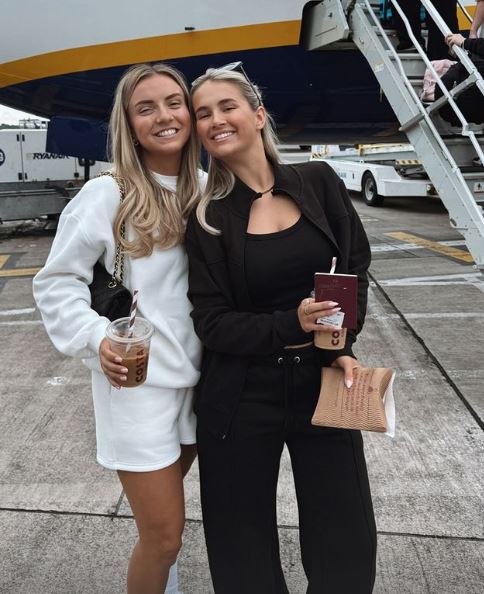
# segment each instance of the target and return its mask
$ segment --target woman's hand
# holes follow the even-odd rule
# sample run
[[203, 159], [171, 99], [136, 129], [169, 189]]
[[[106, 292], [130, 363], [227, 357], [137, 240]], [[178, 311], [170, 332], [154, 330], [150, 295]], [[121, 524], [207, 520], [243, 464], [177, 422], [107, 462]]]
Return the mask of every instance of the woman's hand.
[[315, 302], [314, 298], [305, 298], [300, 304], [297, 311], [299, 321], [302, 328], [307, 333], [315, 331], [333, 332], [333, 331], [341, 329], [335, 326], [326, 324], [317, 324], [316, 320], [321, 317], [331, 316], [341, 310], [337, 303], [332, 301]]
[[100, 345], [99, 352], [101, 367], [108, 380], [112, 386], [118, 389], [122, 386], [120, 385], [127, 380], [128, 369], [122, 365], [121, 366], [122, 359], [119, 355], [110, 349], [110, 345], [108, 339], [104, 338]]
[[465, 39], [462, 35], [458, 34], [450, 34], [445, 37], [445, 41], [449, 47], [456, 45], [460, 47], [463, 47], [463, 42], [464, 44]]
[[357, 360], [350, 356], [346, 355], [342, 355], [336, 359], [332, 364], [332, 367], [338, 367], [344, 370], [345, 382], [346, 388], [350, 389], [353, 383], [353, 372], [355, 368], [361, 367]]

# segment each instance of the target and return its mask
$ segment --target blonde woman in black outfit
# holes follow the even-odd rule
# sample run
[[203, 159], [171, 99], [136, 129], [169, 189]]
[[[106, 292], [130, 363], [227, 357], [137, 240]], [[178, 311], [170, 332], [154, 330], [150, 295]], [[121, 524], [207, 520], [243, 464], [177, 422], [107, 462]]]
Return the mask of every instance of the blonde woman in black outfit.
[[307, 594], [367, 594], [372, 591], [375, 571], [376, 531], [360, 432], [313, 427], [310, 421], [319, 393], [322, 364], [343, 367], [348, 385], [357, 364], [351, 349], [357, 334], [350, 331], [343, 351], [319, 351], [312, 346], [317, 317], [337, 311], [337, 303], [309, 300], [315, 271], [329, 271], [332, 257], [337, 256], [337, 272], [359, 275], [358, 324], [361, 330], [366, 308], [370, 252], [365, 232], [341, 181], [328, 166], [317, 162], [293, 166], [280, 164], [271, 123], [256, 87], [232, 66], [208, 71], [193, 83], [192, 94], [198, 133], [211, 158], [206, 192], [195, 215], [189, 219], [186, 240], [189, 262], [189, 295], [194, 307], [192, 314], [195, 328], [205, 348], [196, 404], [203, 516], [211, 573], [216, 594], [288, 594], [280, 563], [276, 516], [276, 490], [281, 452], [286, 443], [291, 457], [298, 502], [302, 561], [309, 582]]

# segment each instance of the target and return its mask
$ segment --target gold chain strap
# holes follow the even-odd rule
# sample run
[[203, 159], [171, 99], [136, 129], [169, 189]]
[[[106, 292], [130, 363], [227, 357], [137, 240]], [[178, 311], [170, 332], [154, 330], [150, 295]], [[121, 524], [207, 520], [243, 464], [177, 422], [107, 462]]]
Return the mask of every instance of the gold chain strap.
[[[114, 268], [113, 274], [111, 280], [108, 284], [108, 288], [113, 288], [122, 283], [124, 274], [124, 255], [119, 240], [116, 244], [116, 248]], [[113, 172], [111, 171], [104, 171], [99, 174], [99, 176], [110, 176], [115, 180], [119, 188], [120, 194], [120, 205], [123, 201], [126, 194], [126, 189], [124, 180]], [[125, 223], [123, 222], [120, 229], [121, 237], [125, 240], [125, 231], [126, 233]]]

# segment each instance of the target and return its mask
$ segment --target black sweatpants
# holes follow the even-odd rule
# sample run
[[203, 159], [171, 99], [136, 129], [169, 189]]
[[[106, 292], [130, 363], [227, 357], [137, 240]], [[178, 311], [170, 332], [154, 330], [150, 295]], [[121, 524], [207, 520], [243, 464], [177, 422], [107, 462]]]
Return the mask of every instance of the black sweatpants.
[[310, 347], [297, 350], [287, 349], [277, 355], [254, 361], [249, 368], [242, 397], [227, 437], [223, 440], [214, 436], [208, 429], [209, 422], [200, 414], [198, 425], [198, 447], [203, 518], [211, 573], [216, 594], [288, 594], [280, 562], [276, 514], [276, 493], [281, 453], [286, 443], [290, 454], [298, 502], [301, 553], [304, 569], [309, 582], [307, 594], [368, 594], [372, 592], [375, 574], [376, 532], [361, 435], [358, 431], [313, 427], [310, 422], [319, 394], [321, 372], [317, 349]]
[[[440, 30], [430, 16], [427, 16], [426, 21], [428, 32], [427, 56], [431, 60], [450, 58], [448, 54], [449, 49]], [[410, 23], [413, 32], [415, 36], [419, 41], [421, 40], [420, 11], [421, 4], [419, 0], [398, 0], [400, 6], [403, 10]], [[442, 0], [439, 2], [433, 2], [441, 16], [453, 33], [458, 32], [457, 8], [456, 0]], [[398, 37], [401, 42], [409, 42], [409, 37], [405, 27], [396, 9], [393, 9], [394, 19]]]

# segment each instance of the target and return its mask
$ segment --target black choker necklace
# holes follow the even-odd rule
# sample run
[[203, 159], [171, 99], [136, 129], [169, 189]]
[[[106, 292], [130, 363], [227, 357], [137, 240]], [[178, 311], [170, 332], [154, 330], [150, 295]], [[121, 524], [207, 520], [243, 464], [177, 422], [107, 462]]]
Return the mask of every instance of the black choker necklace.
[[269, 189], [262, 192], [260, 192], [258, 193], [260, 197], [270, 192], [274, 189], [274, 185], [272, 185]]

